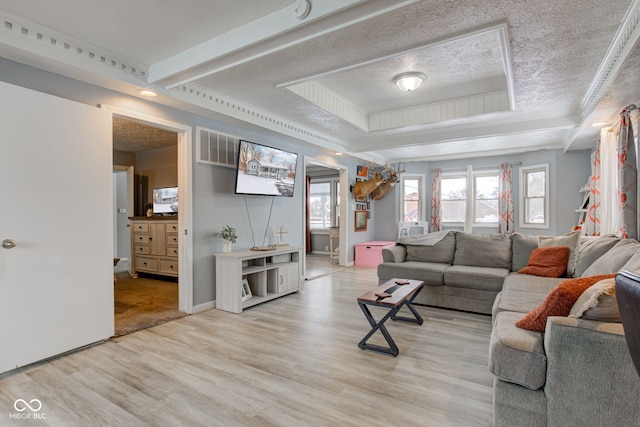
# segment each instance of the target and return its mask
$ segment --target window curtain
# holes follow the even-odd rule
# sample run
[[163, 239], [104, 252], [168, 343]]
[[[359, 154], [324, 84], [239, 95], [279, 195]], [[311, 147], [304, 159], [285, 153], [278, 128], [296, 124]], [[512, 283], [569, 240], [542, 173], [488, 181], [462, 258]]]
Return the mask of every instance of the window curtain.
[[434, 169], [433, 172], [432, 188], [431, 207], [431, 214], [429, 226], [429, 232], [434, 232], [442, 230], [442, 217], [441, 194], [441, 169]]
[[637, 179], [636, 152], [634, 140], [633, 129], [631, 123], [629, 110], [626, 109], [621, 112], [620, 129], [617, 142], [618, 178], [619, 183], [617, 196], [620, 227], [620, 237], [627, 238], [637, 239], [638, 235], [637, 206]]
[[498, 230], [500, 234], [508, 235], [513, 234], [515, 225], [514, 220], [513, 191], [512, 190], [512, 166], [508, 163], [504, 163], [500, 165], [499, 180], [499, 198], [498, 202], [499, 218], [499, 226]]
[[588, 211], [585, 219], [584, 230], [585, 235], [594, 236], [601, 236], [602, 198], [601, 190], [602, 186], [601, 163], [601, 139], [599, 139], [596, 144], [591, 155], [591, 175], [589, 183], [590, 190]]
[[310, 214], [310, 199], [311, 187], [310, 189], [311, 181], [311, 177], [306, 175], [306, 201], [305, 206], [306, 228], [306, 234], [305, 238], [306, 244], [306, 253], [311, 253], [312, 251], [311, 231]]

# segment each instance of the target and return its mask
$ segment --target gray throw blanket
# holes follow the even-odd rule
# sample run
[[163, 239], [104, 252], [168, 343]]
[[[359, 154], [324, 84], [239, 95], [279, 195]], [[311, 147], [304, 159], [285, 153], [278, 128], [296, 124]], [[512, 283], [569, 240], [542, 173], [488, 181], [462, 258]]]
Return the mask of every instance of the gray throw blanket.
[[448, 235], [450, 231], [449, 230], [445, 231], [441, 231], [420, 235], [407, 237], [403, 237], [398, 240], [398, 243], [406, 245], [415, 245], [434, 246]]

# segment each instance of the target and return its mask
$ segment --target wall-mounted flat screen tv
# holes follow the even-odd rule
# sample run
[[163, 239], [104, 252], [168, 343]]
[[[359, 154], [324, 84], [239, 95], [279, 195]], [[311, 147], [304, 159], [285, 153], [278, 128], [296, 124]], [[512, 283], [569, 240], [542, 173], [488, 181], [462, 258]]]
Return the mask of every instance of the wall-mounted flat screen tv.
[[168, 187], [166, 188], [157, 188], [152, 190], [153, 206], [153, 214], [178, 214], [178, 187]]
[[295, 178], [298, 154], [243, 140], [240, 140], [235, 190], [235, 194], [279, 196], [292, 197], [294, 192]]

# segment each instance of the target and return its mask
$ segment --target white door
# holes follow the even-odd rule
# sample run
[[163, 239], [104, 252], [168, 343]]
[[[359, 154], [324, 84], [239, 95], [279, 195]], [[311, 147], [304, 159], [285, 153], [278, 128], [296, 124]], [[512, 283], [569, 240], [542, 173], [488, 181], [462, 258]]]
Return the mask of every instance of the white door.
[[0, 242], [14, 240], [16, 245], [8, 249], [0, 246], [0, 373], [113, 336], [114, 321], [112, 239], [112, 141], [111, 114], [97, 108], [0, 82]]

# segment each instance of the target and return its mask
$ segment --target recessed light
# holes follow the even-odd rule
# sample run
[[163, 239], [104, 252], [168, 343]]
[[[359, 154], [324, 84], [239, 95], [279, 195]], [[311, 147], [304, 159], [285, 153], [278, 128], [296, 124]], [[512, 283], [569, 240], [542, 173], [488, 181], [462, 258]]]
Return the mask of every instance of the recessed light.
[[141, 89], [137, 92], [141, 95], [147, 97], [153, 97], [157, 96], [157, 93], [151, 90], [147, 89]]
[[336, 157], [337, 156], [340, 156], [344, 154], [341, 152], [335, 152]]
[[600, 122], [595, 122], [590, 125], [593, 127], [604, 127], [608, 125], [610, 123], [606, 121], [602, 121]]

